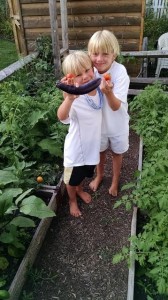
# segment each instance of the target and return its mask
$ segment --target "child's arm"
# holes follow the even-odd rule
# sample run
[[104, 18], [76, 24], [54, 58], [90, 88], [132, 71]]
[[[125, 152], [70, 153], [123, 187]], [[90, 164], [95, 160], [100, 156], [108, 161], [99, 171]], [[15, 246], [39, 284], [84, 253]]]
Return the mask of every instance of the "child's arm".
[[57, 116], [60, 121], [66, 120], [69, 116], [69, 112], [71, 108], [71, 106], [73, 102], [76, 98], [76, 96], [75, 95], [65, 94], [65, 98], [61, 105], [59, 107], [57, 111]]
[[108, 101], [109, 105], [111, 108], [111, 109], [115, 111], [119, 109], [121, 105], [121, 101], [116, 97], [115, 96], [113, 92], [113, 85], [111, 81], [109, 79], [108, 81], [103, 78], [102, 79], [101, 83], [100, 88], [103, 94], [105, 94]]
[[[71, 106], [73, 102], [77, 97], [76, 95], [69, 94], [65, 92], [63, 92], [63, 97], [64, 99], [62, 103], [59, 107], [57, 111], [57, 116], [60, 121], [64, 121], [64, 120], [68, 119], [69, 115], [69, 112], [71, 108]], [[68, 76], [69, 74], [68, 75], [62, 78], [61, 81], [62, 82], [68, 85], [73, 84], [74, 84], [74, 76]]]

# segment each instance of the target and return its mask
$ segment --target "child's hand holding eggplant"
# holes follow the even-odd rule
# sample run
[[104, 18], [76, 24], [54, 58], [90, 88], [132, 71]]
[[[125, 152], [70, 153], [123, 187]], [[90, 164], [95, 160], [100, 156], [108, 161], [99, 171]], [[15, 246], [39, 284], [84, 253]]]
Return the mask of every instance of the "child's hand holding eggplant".
[[[67, 85], [71, 86], [73, 85], [74, 87], [74, 80], [75, 76], [74, 75], [69, 73], [70, 74], [68, 74], [62, 78], [59, 82], [56, 82], [56, 87], [58, 83], [62, 85], [62, 84], [66, 86], [69, 86]], [[63, 90], [62, 89], [64, 98], [64, 100], [67, 96], [68, 98], [68, 99], [72, 101], [76, 99], [78, 96], [71, 94]], [[77, 83], [76, 86], [78, 86]]]
[[[88, 94], [90, 92], [95, 89], [100, 85], [101, 79], [102, 78], [96, 78], [87, 83], [77, 87], [78, 86], [66, 84], [65, 81], [63, 83], [62, 80], [56, 83], [56, 87], [60, 89], [69, 94], [78, 95]], [[70, 77], [68, 80], [71, 79]]]

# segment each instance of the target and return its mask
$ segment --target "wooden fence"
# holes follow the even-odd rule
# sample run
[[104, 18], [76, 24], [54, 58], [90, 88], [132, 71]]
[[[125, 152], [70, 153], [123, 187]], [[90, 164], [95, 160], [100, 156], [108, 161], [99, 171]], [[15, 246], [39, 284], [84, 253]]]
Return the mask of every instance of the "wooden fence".
[[[112, 0], [97, 1], [93, 0], [87, 1], [83, 0], [77, 1], [67, 0], [68, 27], [69, 45], [70, 49], [83, 48], [87, 46], [87, 43], [90, 37], [95, 31], [105, 28], [113, 31], [119, 39], [122, 51], [136, 51], [142, 49], [143, 31], [143, 23], [145, 0], [134, 0], [134, 4], [133, 6], [130, 0]], [[34, 51], [35, 43], [36, 38], [40, 35], [50, 35], [51, 33], [49, 5], [47, 0], [8, 0], [10, 5], [11, 17], [15, 30], [16, 38], [20, 53], [27, 54]], [[59, 33], [59, 39], [61, 39], [61, 24], [60, 1], [57, 1], [57, 18]]]
[[148, 14], [151, 10], [154, 13], [157, 18], [159, 18], [163, 16], [163, 15], [167, 17], [168, 17], [168, 0], [146, 0], [146, 14]]
[[[142, 51], [144, 16], [145, 10], [145, 0], [135, 0], [133, 5], [130, 0], [106, 0], [102, 1], [90, 0], [79, 0], [56, 0], [50, 1], [44, 0], [8, 0], [15, 38], [16, 45], [19, 53], [24, 56], [35, 51], [36, 47], [36, 39], [40, 36], [54, 35], [57, 30], [57, 35], [56, 44], [59, 44], [60, 48], [63, 48], [63, 39], [66, 34], [62, 35], [62, 27], [67, 20], [67, 25], [68, 47], [70, 50], [79, 49], [86, 49], [88, 41], [91, 36], [95, 31], [103, 29], [108, 29], [114, 32], [118, 39], [121, 47], [121, 51]], [[67, 19], [61, 10], [62, 2], [66, 2]], [[133, 67], [136, 73], [137, 66], [136, 64]], [[49, 9], [52, 2], [54, 9]], [[51, 25], [51, 18], [55, 18]], [[52, 28], [52, 24], [57, 26]], [[62, 21], [62, 17], [64, 17], [64, 21]]]

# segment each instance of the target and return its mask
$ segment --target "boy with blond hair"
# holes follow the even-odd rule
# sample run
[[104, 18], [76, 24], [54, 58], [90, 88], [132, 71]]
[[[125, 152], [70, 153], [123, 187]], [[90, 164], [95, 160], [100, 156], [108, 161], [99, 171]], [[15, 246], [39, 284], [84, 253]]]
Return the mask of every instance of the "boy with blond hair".
[[[96, 191], [104, 176], [104, 166], [106, 158], [106, 150], [110, 147], [114, 164], [112, 165], [113, 173], [111, 184], [109, 188], [109, 194], [116, 197], [118, 193], [120, 174], [122, 166], [123, 154], [129, 149], [129, 121], [127, 97], [130, 80], [125, 67], [116, 61], [116, 59], [120, 52], [119, 42], [113, 33], [107, 30], [102, 30], [94, 33], [90, 39], [88, 45], [88, 52], [95, 69], [95, 76], [102, 78], [101, 89], [104, 99], [104, 103], [102, 111], [102, 127], [100, 157], [100, 162], [97, 167], [97, 173], [95, 179], [90, 184], [90, 188], [94, 191]], [[110, 75], [109, 80], [105, 80], [104, 76], [107, 72]]]
[[[100, 141], [101, 135], [102, 107], [103, 101], [101, 92], [99, 87], [86, 94], [77, 96], [72, 94], [64, 93], [64, 99], [57, 112], [57, 115], [61, 122], [69, 124], [69, 130], [65, 140], [64, 149], [64, 182], [66, 186], [69, 198], [70, 214], [73, 216], [77, 217], [81, 216], [81, 212], [78, 206], [77, 197], [78, 196], [86, 203], [90, 203], [91, 199], [91, 195], [83, 190], [82, 183], [85, 177], [92, 177], [94, 173], [95, 167], [99, 162], [100, 158]], [[63, 72], [65, 76], [63, 80], [66, 84], [73, 84], [77, 87], [89, 83], [95, 78], [91, 60], [87, 53], [80, 51], [76, 51], [65, 57], [62, 66]]]

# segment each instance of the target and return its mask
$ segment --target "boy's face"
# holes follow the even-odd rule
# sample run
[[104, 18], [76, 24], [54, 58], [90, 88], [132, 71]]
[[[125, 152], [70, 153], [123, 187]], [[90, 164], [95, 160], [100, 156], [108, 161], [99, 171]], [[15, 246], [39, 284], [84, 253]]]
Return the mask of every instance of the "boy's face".
[[86, 83], [90, 81], [94, 78], [94, 72], [92, 67], [88, 68], [90, 69], [86, 69], [82, 68], [80, 73], [75, 76], [74, 80], [75, 84], [76, 82], [79, 86]]
[[100, 53], [92, 53], [90, 56], [91, 59], [94, 66], [98, 71], [101, 75], [102, 74], [108, 71], [111, 65], [115, 59], [117, 57], [112, 53], [102, 53], [98, 52]]

